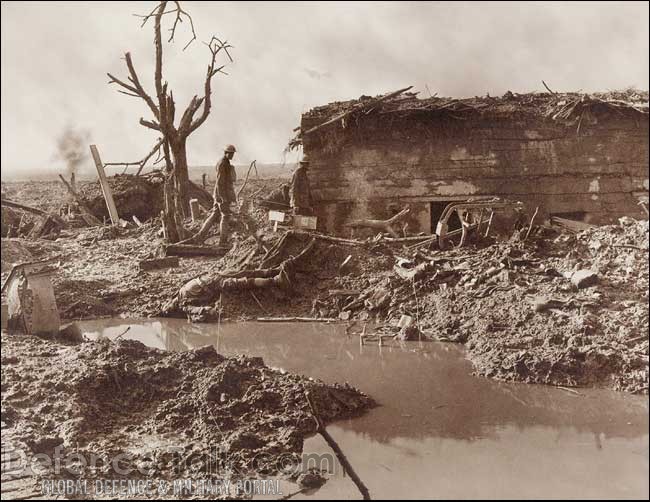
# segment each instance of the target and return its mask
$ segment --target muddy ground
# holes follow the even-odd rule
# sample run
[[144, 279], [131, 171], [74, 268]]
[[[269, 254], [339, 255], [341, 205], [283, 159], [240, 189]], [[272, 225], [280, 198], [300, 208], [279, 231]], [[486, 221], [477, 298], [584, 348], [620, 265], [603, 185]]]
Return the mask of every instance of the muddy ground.
[[[537, 226], [525, 241], [523, 231], [513, 231], [494, 238], [483, 239], [459, 250], [441, 251], [434, 244], [413, 249], [412, 243], [395, 243], [373, 238], [355, 244], [318, 239], [306, 265], [294, 271], [291, 290], [269, 289], [223, 294], [222, 321], [272, 317], [310, 316], [344, 319], [355, 333], [369, 320], [389, 333], [403, 314], [413, 317], [422, 337], [464, 343], [479, 375], [501, 379], [569, 386], [601, 386], [637, 393], [648, 393], [648, 222], [625, 218], [617, 225], [595, 228], [574, 234], [545, 225]], [[224, 258], [181, 258], [178, 268], [147, 272], [140, 271], [138, 261], [159, 256], [163, 242], [156, 217], [141, 227], [70, 228], [53, 240], [2, 239], [3, 278], [13, 262], [59, 256], [59, 271], [54, 280], [60, 314], [67, 320], [105, 316], [155, 316], [186, 281], [201, 274], [237, 270], [256, 244], [242, 224], [236, 228], [233, 247]], [[253, 203], [247, 213], [264, 232], [264, 249], [271, 249], [285, 231], [273, 233], [266, 219], [266, 211]], [[3, 190], [15, 201], [27, 204], [52, 203], [28, 187], [3, 186]], [[288, 239], [277, 261], [300, 252], [312, 238], [308, 235], [295, 235]], [[251, 180], [243, 197], [273, 189], [278, 182]], [[589, 270], [595, 278], [577, 287], [570, 276], [579, 270]], [[420, 268], [414, 281], [402, 278], [393, 269], [399, 260], [405, 270]], [[262, 261], [264, 250], [247, 264], [255, 269]]]
[[[46, 479], [149, 479], [164, 480], [217, 477], [235, 482], [240, 479], [279, 476], [304, 485], [306, 476], [319, 475], [303, 470], [298, 461], [305, 438], [317, 432], [307, 395], [323, 423], [357, 416], [374, 405], [373, 400], [347, 385], [331, 385], [266, 367], [261, 358], [239, 357], [226, 359], [209, 346], [181, 353], [176, 353], [147, 348], [139, 342], [126, 340], [76, 343], [13, 335], [2, 335], [2, 394], [3, 444], [12, 441], [15, 449], [53, 456], [55, 447], [64, 445], [62, 467], [57, 473], [42, 464], [32, 465]], [[84, 464], [73, 453], [84, 457], [87, 463], [93, 454], [100, 459], [93, 466]], [[110, 460], [126, 452], [117, 468]]]

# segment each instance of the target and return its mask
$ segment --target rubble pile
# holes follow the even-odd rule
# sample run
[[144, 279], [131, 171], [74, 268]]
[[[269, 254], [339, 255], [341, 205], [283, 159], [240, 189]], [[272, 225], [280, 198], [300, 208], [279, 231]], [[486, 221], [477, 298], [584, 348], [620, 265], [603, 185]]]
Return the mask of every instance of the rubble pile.
[[330, 296], [315, 300], [313, 313], [325, 317], [386, 323], [396, 331], [398, 319], [405, 315], [415, 320], [421, 333], [431, 339], [465, 343], [477, 374], [501, 379], [569, 386], [600, 385], [633, 392], [648, 392], [648, 223], [625, 218], [618, 225], [591, 229], [575, 235], [558, 234], [555, 230], [543, 228], [528, 242], [521, 241], [517, 233], [511, 241], [447, 251], [394, 251], [392, 270], [385, 265], [386, 256], [366, 256], [364, 267], [371, 261], [384, 261], [383, 272], [350, 271], [330, 286]]
[[[306, 397], [308, 392], [320, 419], [326, 423], [359, 415], [374, 405], [372, 399], [348, 385], [327, 385], [322, 382], [268, 368], [260, 358], [244, 357], [224, 358], [211, 345], [178, 354], [149, 348], [138, 342], [126, 340], [73, 343], [63, 344], [39, 338], [8, 335], [2, 345], [3, 420], [7, 423], [7, 433], [20, 439], [32, 452], [51, 453], [59, 444], [78, 453], [93, 453], [101, 457], [123, 452], [123, 445], [128, 443], [130, 455], [120, 466], [137, 466], [146, 459], [155, 458], [159, 470], [155, 477], [191, 476], [206, 477], [202, 470], [174, 473], [169, 445], [176, 448], [175, 455], [213, 454], [217, 448], [226, 454], [229, 465], [236, 473], [252, 472], [275, 476], [281, 467], [271, 463], [260, 465], [255, 463], [261, 458], [271, 459], [270, 455], [297, 454], [301, 453], [304, 438], [315, 433], [315, 422]], [[102, 468], [81, 473], [81, 477], [114, 477], [109, 465], [100, 464]]]

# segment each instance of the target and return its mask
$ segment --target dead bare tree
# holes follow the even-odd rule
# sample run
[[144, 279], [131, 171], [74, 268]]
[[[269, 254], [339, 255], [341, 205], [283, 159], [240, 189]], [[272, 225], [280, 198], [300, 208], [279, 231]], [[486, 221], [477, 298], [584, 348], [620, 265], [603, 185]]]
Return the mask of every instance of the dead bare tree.
[[[211, 109], [212, 79], [218, 73], [222, 73], [225, 65], [217, 66], [217, 56], [223, 51], [232, 63], [229, 51], [232, 46], [214, 36], [205, 44], [211, 53], [203, 87], [203, 96], [195, 95], [176, 125], [176, 107], [173, 94], [163, 76], [163, 55], [162, 22], [164, 15], [173, 14], [174, 19], [167, 42], [173, 42], [177, 27], [185, 18], [189, 23], [192, 35], [184, 50], [197, 38], [191, 16], [181, 8], [179, 1], [161, 1], [148, 15], [141, 16], [143, 27], [152, 17], [154, 24], [155, 67], [154, 75], [155, 99], [151, 97], [144, 88], [137, 73], [130, 52], [124, 54], [128, 73], [127, 81], [117, 78], [108, 72], [109, 84], [116, 84], [121, 87], [118, 92], [144, 100], [153, 115], [153, 119], [140, 118], [140, 124], [161, 134], [168, 181], [165, 208], [170, 211], [181, 211], [182, 216], [189, 214], [189, 200], [190, 184], [188, 172], [186, 144], [188, 137], [206, 121]], [[166, 214], [168, 221], [178, 220], [179, 214]], [[169, 235], [170, 240], [174, 239], [179, 232], [172, 230]], [[168, 4], [172, 4], [171, 8], [167, 10]]]

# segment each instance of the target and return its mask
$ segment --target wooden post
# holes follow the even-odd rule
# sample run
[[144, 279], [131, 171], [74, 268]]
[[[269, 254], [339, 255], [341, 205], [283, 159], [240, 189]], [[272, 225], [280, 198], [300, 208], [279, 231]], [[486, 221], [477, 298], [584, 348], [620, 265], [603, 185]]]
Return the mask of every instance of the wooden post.
[[90, 149], [96, 166], [99, 177], [99, 179], [103, 194], [108, 210], [112, 225], [117, 225], [119, 222], [119, 217], [108, 181], [104, 170], [104, 166], [102, 162], [96, 145], [90, 145]]
[[189, 201], [190, 202], [190, 206], [191, 218], [192, 222], [198, 221], [200, 218], [200, 213], [199, 204], [199, 200], [194, 198]]

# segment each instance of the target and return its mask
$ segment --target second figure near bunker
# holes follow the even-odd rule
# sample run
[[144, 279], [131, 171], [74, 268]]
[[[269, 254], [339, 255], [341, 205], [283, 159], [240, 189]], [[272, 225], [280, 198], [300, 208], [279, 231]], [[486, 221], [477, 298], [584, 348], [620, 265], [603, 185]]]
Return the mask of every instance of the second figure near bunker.
[[298, 167], [294, 173], [291, 181], [290, 192], [290, 203], [295, 215], [312, 215], [312, 199], [308, 175], [309, 160], [306, 154], [304, 155]]

